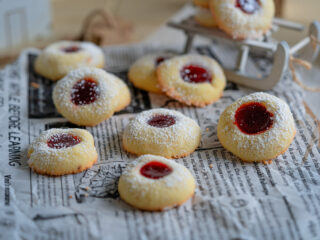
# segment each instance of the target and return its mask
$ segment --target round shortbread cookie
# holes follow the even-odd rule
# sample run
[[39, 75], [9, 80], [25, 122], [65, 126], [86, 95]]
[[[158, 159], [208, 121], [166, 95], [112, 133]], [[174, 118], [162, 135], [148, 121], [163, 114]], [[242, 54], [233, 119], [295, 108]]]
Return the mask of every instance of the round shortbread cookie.
[[212, 103], [218, 100], [221, 96], [226, 83], [224, 72], [218, 63], [210, 57], [194, 54], [190, 54], [172, 58], [166, 61], [159, 66], [157, 72], [159, 84], [163, 92], [170, 97], [175, 99], [185, 104], [201, 107]]
[[92, 43], [88, 42], [64, 41], [59, 41], [48, 46], [40, 53], [35, 62], [35, 68], [36, 72], [45, 77], [51, 80], [56, 81], [60, 79], [69, 73], [69, 71], [76, 69], [80, 67], [94, 67], [103, 68], [105, 60], [104, 55], [102, 51], [99, 47]]
[[28, 164], [32, 170], [40, 174], [55, 176], [59, 176], [67, 174], [79, 173], [91, 167], [97, 160], [98, 155], [94, 145], [94, 141], [92, 135], [87, 130], [79, 129], [51, 129], [46, 131], [45, 131], [30, 144], [28, 151]]
[[119, 181], [118, 190], [121, 198], [126, 202], [132, 206], [143, 210], [154, 211], [160, 211], [181, 205], [194, 195], [195, 187], [195, 180], [189, 170], [182, 165], [162, 157], [153, 155], [143, 155], [134, 162], [129, 165], [121, 176]]
[[112, 116], [115, 111], [119, 111], [130, 103], [130, 95], [129, 90], [125, 84], [116, 76], [98, 68], [79, 68], [79, 69], [72, 71], [65, 77], [62, 80], [58, 81], [53, 91], [53, 100], [58, 112], [71, 122], [79, 125], [88, 126], [92, 126], [96, 125]]
[[192, 153], [198, 146], [200, 142], [201, 134], [200, 128], [195, 121], [179, 112], [173, 110], [163, 109], [153, 109], [151, 110], [145, 111], [139, 114], [133, 119], [129, 123], [126, 127], [123, 134], [123, 146], [125, 150], [136, 155], [149, 154], [153, 154], [163, 156], [169, 158], [177, 158], [186, 156]]
[[130, 68], [128, 73], [128, 77], [135, 87], [139, 88], [146, 91], [161, 94], [162, 92], [158, 85], [158, 81], [157, 77], [156, 72], [157, 67], [164, 61], [172, 57], [174, 55], [170, 53], [155, 53], [157, 54], [152, 54], [146, 55], [137, 60]]
[[239, 99], [225, 109], [219, 119], [217, 131], [219, 140], [224, 147], [242, 160], [250, 162], [266, 162], [285, 152], [293, 140], [296, 130], [293, 117], [288, 105], [282, 100], [269, 94], [259, 92], [248, 95]]
[[229, 34], [232, 38], [237, 39], [260, 39], [271, 27], [271, 26], [275, 11], [274, 3], [273, 0], [211, 0], [210, 4], [210, 8], [213, 16], [219, 28]]

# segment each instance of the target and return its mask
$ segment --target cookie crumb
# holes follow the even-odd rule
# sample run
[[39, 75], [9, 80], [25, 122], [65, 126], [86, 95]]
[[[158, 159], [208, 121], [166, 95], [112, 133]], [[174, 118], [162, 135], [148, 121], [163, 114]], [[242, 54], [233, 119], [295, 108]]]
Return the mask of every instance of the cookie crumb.
[[271, 164], [272, 162], [271, 158], [270, 160], [264, 160], [263, 163], [265, 165]]

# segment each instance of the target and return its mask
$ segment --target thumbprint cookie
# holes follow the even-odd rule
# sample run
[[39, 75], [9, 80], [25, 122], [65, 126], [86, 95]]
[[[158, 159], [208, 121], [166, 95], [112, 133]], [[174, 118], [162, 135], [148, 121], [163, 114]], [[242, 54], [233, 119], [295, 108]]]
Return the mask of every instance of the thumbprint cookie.
[[156, 93], [162, 93], [161, 89], [158, 86], [158, 82], [156, 72], [157, 67], [164, 61], [169, 58], [173, 56], [173, 54], [168, 53], [164, 53], [160, 54], [152, 54], [144, 56], [137, 60], [130, 68], [128, 73], [128, 77], [135, 87], [139, 88], [146, 91]]
[[173, 110], [163, 109], [154, 109], [146, 111], [139, 114], [133, 119], [129, 123], [126, 127], [123, 134], [123, 146], [125, 150], [136, 155], [153, 154], [163, 156], [169, 158], [178, 158], [186, 156], [192, 153], [196, 149], [200, 142], [201, 134], [200, 127], [195, 121], [179, 112]]
[[134, 163], [130, 164], [121, 176], [119, 180], [118, 190], [121, 198], [130, 205], [143, 210], [154, 211], [160, 211], [181, 205], [194, 195], [195, 187], [195, 182], [194, 178], [188, 169], [182, 165], [162, 157], [153, 155], [143, 155], [137, 159]]
[[293, 140], [296, 130], [293, 117], [288, 105], [282, 100], [269, 94], [258, 92], [241, 98], [226, 108], [220, 117], [217, 130], [220, 143], [228, 150], [241, 159], [250, 162], [267, 162], [275, 158], [286, 151]]
[[55, 176], [59, 176], [67, 174], [79, 173], [91, 167], [97, 160], [98, 155], [94, 145], [94, 140], [92, 135], [87, 130], [79, 129], [51, 129], [46, 131], [45, 131], [39, 136], [35, 140], [30, 146], [28, 150], [28, 163], [31, 169], [40, 174]]
[[221, 96], [226, 83], [224, 72], [218, 63], [210, 57], [193, 54], [176, 57], [169, 59], [160, 65], [157, 70], [158, 79], [161, 90], [170, 97], [178, 101], [188, 105], [192, 105], [200, 107], [210, 104], [218, 100]]
[[210, 8], [213, 16], [219, 28], [229, 34], [232, 38], [237, 39], [260, 39], [264, 33], [266, 33], [271, 27], [271, 26], [275, 11], [274, 3], [273, 0], [211, 0], [210, 4]]
[[130, 103], [130, 95], [128, 87], [117, 77], [115, 75], [108, 73], [101, 69], [95, 68], [86, 68], [80, 68], [70, 72], [66, 77], [58, 81], [53, 91], [53, 102], [58, 112], [71, 122], [78, 125], [87, 126], [92, 126], [96, 125], [112, 116], [114, 112], [120, 110]]
[[104, 55], [102, 51], [99, 47], [92, 43], [88, 42], [64, 41], [59, 41], [48, 46], [40, 53], [35, 62], [35, 71], [41, 75], [51, 80], [56, 81], [60, 79], [69, 73], [69, 71], [85, 66], [103, 68], [105, 60], [104, 59]]

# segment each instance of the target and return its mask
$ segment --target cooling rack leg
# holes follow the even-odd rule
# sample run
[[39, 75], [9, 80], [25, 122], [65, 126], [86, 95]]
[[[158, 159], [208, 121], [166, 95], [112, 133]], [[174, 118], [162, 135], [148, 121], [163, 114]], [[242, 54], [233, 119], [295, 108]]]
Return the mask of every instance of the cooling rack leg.
[[182, 53], [188, 53], [191, 49], [193, 42], [194, 38], [194, 34], [187, 32], [185, 32], [185, 33], [187, 37], [187, 39], [185, 45], [184, 52]]
[[242, 73], [245, 71], [245, 67], [247, 62], [249, 51], [249, 47], [244, 45], [240, 47], [242, 48], [241, 49], [237, 60], [237, 70]]

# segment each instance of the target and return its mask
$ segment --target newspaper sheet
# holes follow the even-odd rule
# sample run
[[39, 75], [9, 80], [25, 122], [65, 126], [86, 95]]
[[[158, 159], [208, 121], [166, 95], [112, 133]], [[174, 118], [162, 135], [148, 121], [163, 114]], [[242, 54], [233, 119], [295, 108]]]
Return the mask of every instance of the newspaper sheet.
[[[99, 155], [98, 162], [90, 169], [79, 174], [56, 177], [43, 176], [33, 172], [28, 168], [26, 153], [29, 144], [41, 131], [52, 128], [78, 127], [64, 120], [56, 111], [51, 98], [54, 83], [38, 75], [33, 68], [34, 61], [39, 51], [35, 49], [29, 49], [23, 52], [17, 61], [0, 72], [0, 239], [144, 239], [273, 239], [320, 239], [320, 153], [317, 123], [305, 111], [302, 92], [294, 84], [288, 72], [282, 80], [270, 93], [285, 100], [291, 108], [297, 128], [297, 134], [288, 150], [269, 165], [257, 163], [244, 163], [222, 147], [217, 138], [217, 122], [222, 111], [235, 100], [254, 91], [229, 82], [222, 98], [212, 105], [202, 108], [188, 107], [164, 96], [153, 94], [134, 88], [127, 78], [127, 69], [134, 60], [148, 52], [160, 51], [159, 47], [136, 45], [135, 46], [104, 48], [107, 61], [107, 70], [116, 74], [128, 84], [132, 95], [132, 102], [127, 108], [95, 127], [86, 127], [93, 135]], [[145, 212], [130, 207], [120, 199], [117, 189], [118, 179], [127, 164], [136, 158], [123, 150], [121, 143], [122, 131], [130, 119], [139, 112], [158, 107], [175, 109], [196, 120], [202, 129], [201, 143], [194, 153], [182, 159], [173, 160], [186, 166], [193, 174], [197, 183], [196, 195], [183, 206], [162, 212]], [[194, 51], [211, 56], [226, 65], [233, 64], [236, 52], [229, 46], [215, 44], [196, 47]], [[254, 74], [267, 74], [272, 66], [272, 60], [267, 58], [251, 54], [247, 70]], [[171, 51], [178, 49], [172, 45]]]

